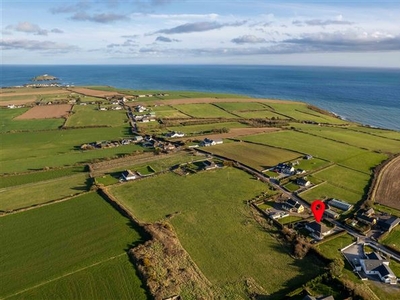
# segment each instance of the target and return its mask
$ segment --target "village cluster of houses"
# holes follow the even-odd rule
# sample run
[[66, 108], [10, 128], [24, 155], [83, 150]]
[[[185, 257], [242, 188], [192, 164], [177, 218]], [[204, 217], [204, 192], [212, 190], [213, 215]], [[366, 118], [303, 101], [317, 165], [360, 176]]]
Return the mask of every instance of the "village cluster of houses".
[[384, 232], [389, 232], [393, 230], [396, 226], [400, 224], [400, 218], [386, 214], [377, 214], [373, 208], [368, 208], [370, 209], [362, 209], [358, 211], [355, 217], [358, 221], [366, 225], [368, 225], [372, 228], [375, 228], [380, 230]]
[[82, 150], [101, 149], [117, 147], [119, 146], [133, 144], [141, 142], [144, 138], [141, 136], [135, 136], [131, 138], [126, 138], [121, 140], [109, 141], [99, 141], [81, 144], [80, 148]]
[[11, 104], [6, 106], [8, 107], [7, 108], [11, 109], [22, 108], [26, 106], [24, 104], [20, 105], [17, 105]]

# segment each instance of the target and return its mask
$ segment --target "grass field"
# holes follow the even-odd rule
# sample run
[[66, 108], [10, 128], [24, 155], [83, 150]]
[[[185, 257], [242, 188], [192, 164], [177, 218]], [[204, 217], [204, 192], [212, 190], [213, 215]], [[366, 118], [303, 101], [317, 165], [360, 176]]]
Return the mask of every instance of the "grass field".
[[400, 153], [400, 141], [388, 139], [370, 134], [355, 131], [342, 128], [328, 127], [305, 126], [303, 125], [301, 129], [312, 134], [332, 139], [336, 141], [342, 142], [362, 148], [368, 149], [372, 151], [381, 151], [395, 153]]
[[0, 201], [0, 210], [4, 211], [22, 208], [51, 201], [60, 199], [88, 191], [90, 187], [90, 180], [87, 174], [78, 174], [45, 181], [37, 182], [8, 188], [0, 189], [1, 200]]
[[188, 104], [174, 105], [173, 107], [178, 110], [184, 113], [195, 118], [237, 118], [237, 117], [231, 114], [230, 114], [219, 108], [214, 105], [205, 103], [206, 104]]
[[298, 158], [300, 154], [293, 152], [289, 151], [266, 146], [242, 142], [234, 142], [236, 143], [231, 143], [214, 146], [205, 148], [204, 150], [215, 154], [230, 158], [235, 161], [240, 161], [240, 162], [256, 169], [261, 170], [271, 167], [281, 162], [292, 160]]
[[197, 134], [206, 132], [210, 132], [215, 129], [229, 128], [244, 128], [248, 127], [247, 125], [237, 122], [224, 122], [222, 123], [218, 123], [206, 124], [196, 125], [178, 126], [168, 127], [168, 130], [173, 131], [180, 131], [186, 134]]
[[56, 169], [52, 170], [44, 171], [33, 172], [25, 174], [17, 175], [4, 176], [0, 177], [0, 188], [4, 188], [14, 186], [42, 181], [49, 180], [61, 177], [77, 174], [84, 172], [85, 167], [79, 166], [75, 167]]
[[[1, 265], [0, 274], [0, 297], [5, 298], [26, 290], [31, 290], [35, 294], [35, 286], [42, 285], [35, 297], [44, 297], [48, 293], [56, 288], [55, 280], [60, 280], [61, 287], [60, 292], [67, 293], [61, 297], [67, 297], [75, 289], [79, 289], [82, 295], [96, 295], [96, 290], [109, 294], [113, 293], [124, 294], [122, 290], [118, 292], [113, 289], [126, 287], [130, 291], [135, 292], [128, 298], [133, 299], [145, 299], [139, 280], [132, 272], [127, 270], [126, 261], [129, 261], [126, 252], [128, 246], [141, 241], [141, 237], [131, 226], [128, 220], [123, 217], [99, 196], [95, 193], [90, 193], [85, 195], [63, 202], [7, 216], [0, 217], [0, 239], [7, 242], [0, 247], [0, 261]], [[111, 266], [107, 261], [116, 256], [124, 257], [125, 261]], [[80, 270], [85, 269], [92, 275], [84, 279]], [[126, 285], [128, 281], [132, 284], [131, 288]], [[40, 290], [44, 291], [44, 295], [39, 296]], [[89, 285], [93, 288], [86, 290]], [[95, 263], [99, 265], [92, 268]], [[87, 282], [88, 286], [82, 284]]]
[[370, 176], [366, 174], [346, 168], [339, 166], [333, 166], [313, 174], [313, 176], [324, 181], [328, 181], [331, 184], [336, 186], [353, 192], [359, 194], [363, 194], [370, 180]]
[[398, 226], [393, 229], [393, 231], [381, 242], [385, 245], [388, 245], [394, 248], [399, 251], [400, 251], [400, 226]]
[[211, 172], [205, 172], [185, 177], [181, 177], [174, 174], [166, 174], [138, 182], [134, 182], [111, 188], [111, 192], [142, 221], [151, 222], [162, 219], [168, 214], [179, 212], [171, 221], [183, 246], [205, 275], [216, 287], [225, 298], [234, 299], [244, 296], [244, 285], [243, 278], [252, 278], [265, 289], [268, 294], [273, 295], [270, 299], [281, 299], [283, 294], [296, 285], [300, 285], [320, 273], [320, 267], [314, 259], [293, 260], [287, 253], [287, 249], [281, 246], [277, 241], [258, 226], [251, 216], [249, 209], [244, 202], [265, 190], [266, 186], [258, 181], [252, 179], [248, 174], [233, 168], [228, 168]]
[[152, 111], [156, 112], [156, 116], [158, 117], [165, 118], [191, 118], [187, 115], [182, 113], [171, 106], [167, 105], [168, 106], [161, 106], [151, 107]]
[[20, 115], [29, 110], [29, 108], [19, 108], [15, 109], [0, 109], [0, 133], [8, 132], [13, 131], [27, 131], [58, 129], [64, 122], [64, 119], [52, 119], [30, 120], [14, 120], [14, 118]]
[[323, 183], [312, 189], [304, 192], [299, 195], [309, 203], [310, 203], [316, 199], [334, 198], [343, 200], [349, 203], [354, 204], [361, 200], [364, 192], [355, 193], [346, 189], [341, 188], [327, 182]]
[[398, 140], [400, 140], [400, 132], [398, 131], [389, 130], [385, 129], [378, 129], [365, 127], [357, 126], [353, 126], [355, 127], [350, 127], [349, 130], [358, 131], [367, 133], [384, 137], [391, 139]]
[[143, 290], [140, 286], [141, 282], [138, 278], [132, 265], [127, 258], [125, 254], [99, 264], [77, 272], [33, 289], [8, 299], [44, 299], [42, 300], [51, 299], [67, 300], [76, 299], [132, 299], [143, 300], [147, 298]]
[[128, 119], [125, 110], [113, 111], [99, 111], [97, 105], [88, 105], [84, 106], [78, 105], [73, 106], [73, 113], [68, 119], [66, 123], [66, 127], [75, 127], [94, 126], [98, 126], [103, 125], [115, 127], [122, 126], [127, 123]]
[[280, 119], [284, 119], [286, 118], [281, 115], [277, 114], [268, 110], [265, 110], [261, 111], [243, 112], [233, 112], [237, 115], [243, 118], [251, 118], [249, 119], [256, 118], [264, 118], [273, 119], [271, 118]]
[[328, 165], [330, 163], [326, 161], [321, 159], [315, 158], [311, 158], [313, 159], [306, 159], [298, 160], [299, 162], [299, 164], [295, 167], [301, 169], [308, 171], [311, 171]]
[[321, 252], [328, 258], [334, 260], [332, 259], [339, 258], [343, 258], [343, 256], [340, 251], [340, 249], [344, 248], [345, 246], [349, 245], [354, 242], [354, 238], [350, 235], [349, 234], [345, 234], [337, 237], [325, 242], [320, 243], [315, 247]]
[[[51, 167], [56, 167], [72, 165], [78, 163], [83, 163], [93, 159], [108, 157], [120, 154], [132, 153], [137, 150], [144, 150], [140, 145], [128, 145], [114, 148], [84, 151], [76, 150], [81, 144], [96, 141], [117, 139], [121, 137], [130, 136], [129, 132], [129, 128], [116, 127], [114, 128], [103, 128], [100, 130], [97, 128], [39, 132], [4, 134], [1, 135], [2, 145], [0, 148], [0, 173], [8, 173], [42, 169], [46, 166]], [[15, 145], [18, 145], [18, 151], [15, 151]]]
[[371, 173], [371, 169], [387, 158], [387, 156], [383, 154], [370, 152], [353, 146], [347, 145], [333, 141], [303, 133], [291, 131], [282, 131], [273, 133], [250, 136], [242, 139], [246, 140], [284, 148], [291, 150], [298, 151], [306, 154], [310, 154], [317, 158], [320, 158], [341, 164], [369, 174]]

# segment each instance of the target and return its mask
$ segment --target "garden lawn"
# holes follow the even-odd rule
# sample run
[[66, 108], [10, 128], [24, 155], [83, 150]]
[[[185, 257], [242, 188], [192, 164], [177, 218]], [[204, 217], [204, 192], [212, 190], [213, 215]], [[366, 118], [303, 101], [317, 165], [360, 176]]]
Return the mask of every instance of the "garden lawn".
[[256, 169], [261, 170], [271, 167], [280, 163], [298, 158], [302, 155], [291, 151], [265, 146], [256, 144], [241, 142], [235, 142], [231, 143], [213, 146], [205, 148], [204, 150], [211, 153], [223, 156], [242, 163]]
[[365, 190], [368, 185], [371, 176], [361, 172], [356, 171], [343, 167], [335, 165], [313, 174], [313, 176], [324, 181], [328, 181], [329, 183], [333, 185], [353, 192], [359, 194], [364, 194]]
[[331, 161], [366, 173], [371, 175], [371, 169], [387, 158], [387, 155], [367, 151], [354, 146], [347, 145], [316, 136], [310, 135], [305, 133], [290, 131], [282, 131], [272, 133], [255, 135], [242, 138], [244, 140], [255, 142], [301, 152], [305, 154], [310, 154], [315, 157]]
[[336, 198], [355, 205], [358, 201], [362, 200], [363, 192], [355, 193], [346, 189], [340, 188], [336, 186], [326, 182], [321, 184], [316, 187], [306, 191], [300, 194], [303, 199], [310, 203], [316, 199]]
[[47, 130], [56, 129], [63, 125], [65, 120], [61, 118], [48, 119], [32, 120], [14, 120], [14, 118], [22, 114], [28, 110], [28, 108], [20, 108], [16, 109], [0, 109], [0, 133], [8, 132], [13, 131], [28, 131]]
[[42, 300], [51, 299], [67, 300], [74, 299], [127, 299], [143, 300], [147, 299], [145, 292], [141, 287], [141, 282], [136, 273], [126, 254], [123, 254], [113, 259], [107, 260], [99, 264], [77, 272], [32, 289], [9, 299], [44, 299]]
[[207, 104], [190, 104], [174, 105], [173, 107], [185, 114], [186, 114], [195, 118], [237, 118], [237, 117], [231, 114], [230, 114], [214, 105], [205, 103]]
[[354, 242], [354, 238], [352, 236], [348, 234], [344, 234], [334, 238], [325, 242], [319, 243], [316, 247], [323, 255], [330, 259], [340, 258], [344, 259], [343, 255], [341, 254], [340, 249], [344, 248], [345, 246], [349, 245]]
[[[50, 282], [61, 277], [71, 280], [68, 284], [72, 289], [82, 283], [83, 275], [75, 272], [98, 263], [106, 262], [113, 257], [122, 255], [127, 260], [126, 251], [130, 246], [142, 240], [138, 232], [133, 228], [128, 219], [121, 215], [96, 193], [89, 193], [70, 200], [11, 215], [0, 217], [0, 240], [5, 241], [0, 248], [0, 294], [1, 299], [35, 287], [42, 284], [51, 284], [54, 290], [54, 285]], [[121, 272], [117, 270], [109, 273], [98, 270], [95, 276], [86, 278], [94, 290], [104, 291], [108, 289], [107, 294], [115, 292], [111, 289]], [[125, 282], [134, 277], [131, 271], [128, 278], [118, 278], [121, 282], [118, 287], [123, 287]], [[136, 278], [131, 284], [137, 287], [129, 288], [139, 292], [139, 282]], [[136, 294], [130, 295], [130, 299], [142, 298], [143, 292], [141, 291]], [[61, 283], [62, 291], [66, 288], [66, 283]], [[103, 265], [111, 271], [112, 266]], [[110, 281], [109, 288], [104, 282]], [[86, 290], [88, 294], [97, 292]], [[87, 288], [82, 284], [81, 289]], [[124, 294], [121, 290], [118, 294]]]
[[44, 181], [0, 189], [1, 198], [0, 201], [0, 210], [6, 211], [9, 210], [13, 210], [60, 199], [88, 191], [90, 187], [90, 180], [87, 174], [77, 174], [79, 175], [74, 175], [46, 181]]
[[398, 251], [400, 251], [400, 226], [397, 226], [382, 242], [385, 246], [386, 245], [390, 246], [394, 248]]
[[210, 172], [202, 172], [184, 177], [169, 173], [149, 179], [111, 187], [110, 192], [129, 209], [140, 220], [144, 222], [153, 222], [157, 220], [164, 219], [167, 214], [178, 212], [171, 221], [183, 246], [188, 252], [200, 269], [222, 294], [221, 296], [231, 299], [245, 296], [244, 278], [252, 278], [270, 294], [274, 294], [274, 299], [281, 299], [283, 295], [295, 286], [300, 285], [318, 274], [321, 269], [315, 260], [306, 258], [302, 260], [293, 260], [286, 249], [260, 227], [254, 220], [245, 201], [265, 191], [266, 185], [254, 179], [245, 172], [232, 168], [227, 168]]
[[112, 111], [114, 110], [102, 111], [98, 110], [98, 105], [88, 105], [84, 106], [78, 105], [74, 105], [73, 110], [74, 113], [69, 117], [66, 123], [66, 127], [74, 127], [97, 126], [110, 126], [115, 127], [122, 126], [127, 123], [128, 119], [125, 110]]

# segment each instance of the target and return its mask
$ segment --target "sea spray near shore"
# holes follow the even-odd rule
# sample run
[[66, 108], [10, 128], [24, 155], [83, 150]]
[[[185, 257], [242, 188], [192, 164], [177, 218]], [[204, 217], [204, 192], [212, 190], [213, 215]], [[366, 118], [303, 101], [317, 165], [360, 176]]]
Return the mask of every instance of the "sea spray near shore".
[[303, 101], [335, 113], [345, 119], [376, 127], [400, 130], [400, 69], [341, 68], [333, 67], [299, 67], [277, 66], [239, 66], [159, 65], [86, 65], [64, 66], [38, 65], [20, 66], [2, 65], [1, 86], [21, 85], [29, 82], [30, 78], [42, 74], [52, 74], [58, 77], [62, 84], [89, 85], [108, 85], [121, 88], [140, 89], [205, 91], [248, 95], [253, 97]]

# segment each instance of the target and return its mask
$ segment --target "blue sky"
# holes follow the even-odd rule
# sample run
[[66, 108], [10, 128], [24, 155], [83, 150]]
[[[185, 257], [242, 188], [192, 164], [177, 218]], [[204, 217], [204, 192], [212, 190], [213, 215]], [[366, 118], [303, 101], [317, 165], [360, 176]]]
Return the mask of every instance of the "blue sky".
[[283, 1], [197, 0], [121, 0], [39, 1], [1, 0], [2, 29], [1, 58], [3, 64], [251, 64], [395, 67], [400, 68], [400, 1], [323, 1]]

